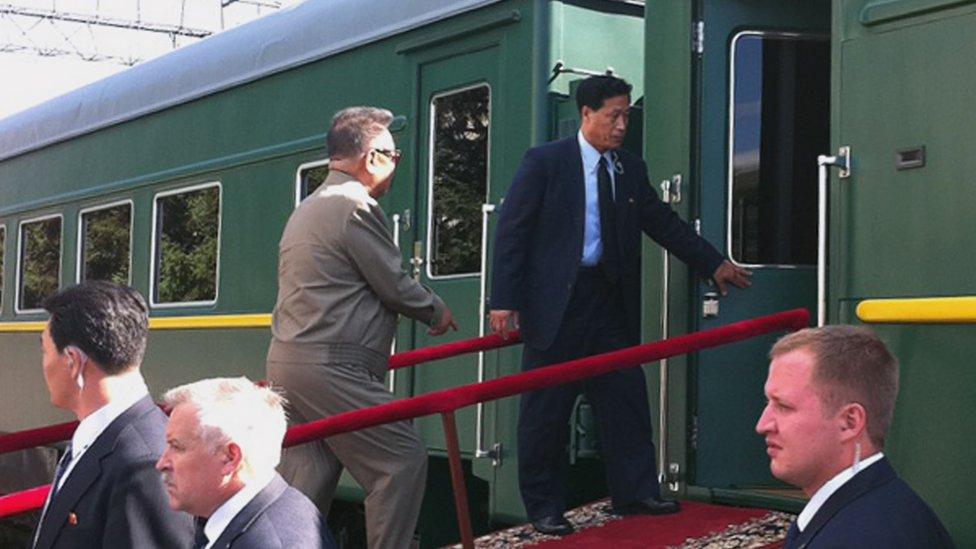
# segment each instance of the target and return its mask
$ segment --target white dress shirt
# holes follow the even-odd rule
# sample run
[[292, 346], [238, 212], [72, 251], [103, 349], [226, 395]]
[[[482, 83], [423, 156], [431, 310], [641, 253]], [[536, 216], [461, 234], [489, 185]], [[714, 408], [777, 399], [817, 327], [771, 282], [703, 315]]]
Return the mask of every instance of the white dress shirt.
[[273, 480], [275, 474], [273, 470], [269, 473], [261, 476], [246, 485], [239, 491], [221, 505], [208, 519], [204, 527], [204, 532], [209, 542], [204, 549], [210, 549], [234, 518]]
[[803, 509], [797, 519], [797, 527], [801, 532], [808, 526], [810, 522], [822, 506], [829, 498], [833, 494], [858, 473], [883, 458], [883, 453], [879, 452], [861, 461], [858, 465], [858, 470], [855, 470], [853, 466], [845, 469], [826, 483], [816, 492]]
[[[601, 155], [584, 137], [581, 130], [577, 135], [582, 157], [585, 193], [584, 243], [581, 260], [581, 264], [585, 266], [595, 266], [600, 260], [602, 253], [602, 246], [600, 226], [599, 194], [597, 172]], [[607, 168], [610, 175], [612, 193], [615, 186], [615, 174], [613, 168], [613, 159], [610, 151], [605, 151], [602, 156], [606, 158]]]
[[140, 379], [132, 391], [114, 399], [91, 414], [81, 420], [72, 437], [71, 447], [72, 453], [71, 461], [59, 482], [57, 489], [62, 487], [82, 456], [111, 423], [134, 404], [150, 393], [144, 381]]

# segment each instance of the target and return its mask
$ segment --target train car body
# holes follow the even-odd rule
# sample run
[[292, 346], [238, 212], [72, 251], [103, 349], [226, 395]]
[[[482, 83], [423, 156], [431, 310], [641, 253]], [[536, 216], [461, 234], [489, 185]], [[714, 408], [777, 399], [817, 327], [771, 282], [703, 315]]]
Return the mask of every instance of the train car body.
[[[39, 368], [37, 338], [46, 317], [40, 307], [42, 296], [87, 277], [108, 277], [130, 284], [149, 298], [153, 321], [144, 372], [155, 395], [174, 385], [206, 376], [241, 375], [263, 380], [269, 321], [276, 294], [277, 244], [288, 215], [327, 170], [323, 136], [333, 114], [342, 107], [364, 104], [386, 107], [401, 117], [393, 132], [403, 154], [391, 192], [382, 200], [408, 267], [451, 305], [460, 327], [453, 340], [478, 336], [482, 237], [482, 204], [499, 202], [525, 148], [551, 138], [551, 112], [564, 105], [571, 74], [552, 71], [555, 65], [603, 72], [609, 67], [635, 84], [635, 98], [642, 96], [642, 6], [618, 1], [555, 2], [476, 0], [422, 2], [308, 1], [156, 59], [4, 121], [0, 130], [0, 224], [3, 234], [4, 282], [0, 312], [0, 431], [14, 431], [70, 419], [49, 405]], [[470, 462], [474, 510], [484, 531], [489, 519], [509, 522], [522, 519], [513, 455], [516, 402], [512, 400], [458, 412], [462, 450]], [[517, 348], [483, 358], [471, 356], [397, 372], [388, 382], [397, 395], [408, 396], [519, 371]], [[416, 421], [433, 457], [430, 494], [448, 490], [447, 475], [436, 475], [446, 448], [439, 420], [426, 418]], [[49, 471], [16, 475], [27, 457], [3, 456], [7, 491], [42, 483]], [[424, 329], [404, 320], [398, 325], [397, 351], [434, 344]], [[452, 535], [436, 505], [450, 505], [450, 498], [430, 497], [422, 523]], [[364, 497], [352, 479], [343, 477], [339, 497], [353, 501]], [[422, 529], [425, 544], [443, 541]]]
[[[818, 310], [817, 158], [850, 147], [850, 177], [830, 176], [823, 309], [830, 322], [860, 323], [857, 307], [863, 300], [972, 295], [966, 254], [973, 200], [957, 190], [976, 170], [966, 150], [976, 122], [966, 94], [976, 83], [976, 64], [963, 54], [974, 49], [976, 4], [954, 0], [697, 0], [688, 2], [588, 0], [310, 1], [195, 44], [0, 122], [0, 433], [69, 420], [49, 405], [40, 370], [37, 338], [46, 317], [38, 306], [44, 295], [88, 277], [110, 278], [133, 285], [150, 299], [152, 327], [144, 372], [154, 393], [201, 376], [243, 375], [262, 380], [276, 287], [277, 243], [288, 214], [328, 171], [323, 134], [337, 109], [360, 104], [384, 106], [398, 115], [393, 134], [404, 153], [390, 193], [382, 200], [407, 269], [442, 296], [458, 317], [457, 340], [482, 334], [493, 219], [525, 148], [577, 131], [573, 81], [611, 70], [634, 84], [635, 111], [626, 147], [644, 155], [652, 185], [717, 248], [755, 272], [753, 288], [723, 296], [648, 240], [643, 252], [645, 342], [794, 307]], [[798, 511], [804, 500], [770, 476], [761, 438], [754, 434], [772, 336], [646, 366], [664, 486], [681, 497]], [[975, 487], [964, 471], [976, 448], [966, 420], [976, 375], [962, 360], [976, 340], [971, 327], [900, 322], [876, 326], [902, 361], [902, 390], [887, 453], [901, 474], [934, 506], [961, 547], [976, 544], [976, 532], [964, 514]], [[458, 411], [458, 421], [476, 530], [524, 520], [514, 456], [517, 398]], [[519, 349], [509, 348], [398, 371], [387, 380], [392, 391], [405, 397], [518, 372]], [[435, 416], [415, 422], [433, 458], [420, 531], [426, 546], [455, 540], [440, 421]], [[577, 502], [605, 494], [592, 412], [582, 400], [572, 414], [570, 460]], [[0, 456], [5, 492], [43, 483], [54, 464], [47, 450]], [[420, 325], [400, 320], [395, 351], [437, 344]], [[344, 476], [338, 496], [349, 503], [363, 498], [354, 481]]]
[[[645, 155], [652, 183], [674, 187], [680, 178], [682, 200], [673, 206], [700, 225], [702, 234], [736, 261], [754, 270], [752, 289], [722, 297], [672, 261], [667, 280], [661, 276], [665, 261], [652, 245], [645, 250], [645, 328], [660, 334], [708, 327], [795, 306], [821, 309], [828, 323], [868, 324], [884, 338], [901, 363], [901, 390], [885, 451], [901, 475], [936, 509], [959, 547], [976, 546], [976, 532], [968, 515], [976, 485], [966, 470], [976, 456], [975, 431], [966, 416], [976, 403], [971, 391], [976, 375], [966, 362], [976, 340], [966, 296], [973, 296], [971, 241], [974, 204], [964, 187], [976, 177], [976, 165], [969, 150], [976, 126], [976, 113], [967, 105], [976, 81], [976, 66], [971, 55], [976, 35], [976, 6], [971, 2], [899, 0], [836, 0], [832, 2], [670, 1], [646, 1]], [[667, 389], [657, 411], [665, 418], [666, 461], [673, 486], [690, 497], [799, 510], [803, 502], [769, 476], [764, 448], [752, 429], [765, 402], [755, 397], [762, 389], [771, 337], [670, 361], [662, 378]], [[828, 167], [823, 304], [818, 304], [818, 156], [849, 166]], [[662, 303], [670, 313], [662, 326]]]

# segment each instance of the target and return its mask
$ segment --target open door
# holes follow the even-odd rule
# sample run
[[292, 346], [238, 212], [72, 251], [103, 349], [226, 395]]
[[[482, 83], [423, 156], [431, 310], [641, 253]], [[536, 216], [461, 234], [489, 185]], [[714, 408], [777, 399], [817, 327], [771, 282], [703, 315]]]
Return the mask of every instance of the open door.
[[[724, 298], [703, 278], [693, 278], [689, 286], [678, 281], [667, 302], [675, 315], [688, 311], [688, 330], [701, 330], [794, 307], [816, 308], [816, 239], [817, 157], [829, 144], [829, 2], [805, 0], [699, 0], [692, 9], [648, 3], [648, 33], [674, 34], [674, 28], [690, 28], [689, 52], [676, 48], [646, 55], [659, 57], [648, 68], [647, 117], [660, 123], [676, 122], [674, 115], [652, 114], [654, 108], [674, 108], [675, 91], [661, 88], [676, 85], [670, 78], [686, 76], [686, 118], [677, 122], [688, 126], [669, 129], [676, 137], [687, 136], [688, 146], [668, 144], [655, 151], [662, 134], [649, 125], [647, 146], [653, 181], [682, 175], [684, 198], [678, 210], [699, 226], [702, 235], [733, 261], [754, 271], [750, 290], [732, 289]], [[668, 462], [685, 462], [687, 484], [714, 489], [773, 486], [763, 440], [752, 430], [764, 404], [762, 390], [768, 363], [766, 355], [775, 337], [767, 337], [700, 353], [691, 359], [685, 384], [688, 399], [672, 397], [671, 415], [686, 422], [670, 421], [670, 429], [685, 428], [685, 459], [668, 456]], [[654, 99], [659, 96], [673, 101], [660, 106]], [[655, 66], [671, 74], [652, 74]], [[675, 404], [686, 408], [674, 413]]]

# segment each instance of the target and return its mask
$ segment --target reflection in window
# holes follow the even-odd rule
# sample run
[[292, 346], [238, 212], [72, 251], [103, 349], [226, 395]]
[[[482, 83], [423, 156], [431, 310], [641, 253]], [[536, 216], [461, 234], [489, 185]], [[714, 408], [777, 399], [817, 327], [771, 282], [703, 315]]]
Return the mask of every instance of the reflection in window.
[[326, 164], [307, 168], [301, 170], [299, 175], [300, 185], [300, 192], [299, 201], [303, 200], [318, 189], [325, 180], [329, 172], [329, 166]]
[[821, 39], [798, 39], [794, 37], [742, 35], [734, 43], [734, 66], [731, 219], [731, 254], [740, 263], [771, 265], [803, 265], [816, 263], [817, 157], [829, 148], [829, 42]]
[[43, 300], [57, 292], [59, 288], [61, 249], [61, 227], [62, 221], [60, 216], [41, 220], [23, 223], [20, 228], [22, 248], [20, 264], [19, 310], [32, 310], [41, 309]]
[[220, 190], [215, 186], [156, 197], [156, 253], [154, 268], [154, 303], [173, 303], [214, 301], [216, 297], [218, 234], [220, 206]]
[[84, 213], [81, 217], [82, 251], [81, 280], [108, 280], [119, 284], [128, 285], [130, 281], [130, 258], [131, 204], [122, 204]]
[[488, 174], [489, 104], [489, 87], [483, 85], [477, 87], [436, 97], [432, 103], [433, 154], [431, 212], [431, 249], [430, 266], [432, 276], [476, 273], [480, 270], [481, 232], [481, 206], [486, 199]]
[[0, 308], [2, 308], [2, 302], [4, 286], [4, 260], [5, 244], [6, 230], [5, 226], [0, 226]]

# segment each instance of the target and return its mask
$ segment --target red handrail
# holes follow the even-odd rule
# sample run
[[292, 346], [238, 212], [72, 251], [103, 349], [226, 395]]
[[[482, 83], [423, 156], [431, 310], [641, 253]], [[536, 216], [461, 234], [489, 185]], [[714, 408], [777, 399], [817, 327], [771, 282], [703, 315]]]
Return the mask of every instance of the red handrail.
[[[601, 375], [616, 370], [734, 342], [778, 331], [800, 329], [809, 325], [809, 313], [804, 309], [796, 309], [707, 330], [537, 369], [484, 382], [466, 385], [350, 412], [295, 426], [289, 429], [283, 446], [291, 446], [343, 433], [383, 424], [437, 413], [452, 414], [457, 409], [481, 402], [490, 401], [524, 392], [572, 382]], [[41, 507], [46, 496], [49, 485], [0, 497], [0, 518]], [[34, 503], [33, 508], [25, 499]]]
[[[486, 336], [447, 343], [430, 347], [402, 352], [392, 355], [389, 360], [389, 369], [395, 369], [410, 367], [421, 363], [439, 360], [473, 352], [492, 350], [521, 343], [520, 334], [515, 330], [506, 339], [494, 334]], [[69, 422], [0, 435], [0, 454], [23, 450], [54, 443], [70, 439], [79, 421]]]
[[386, 423], [439, 413], [452, 412], [460, 408], [517, 394], [594, 377], [616, 370], [734, 342], [776, 331], [806, 327], [809, 321], [809, 313], [804, 309], [796, 309], [703, 331], [536, 369], [483, 382], [465, 385], [349, 412], [295, 426], [288, 430], [284, 443], [285, 447]]

